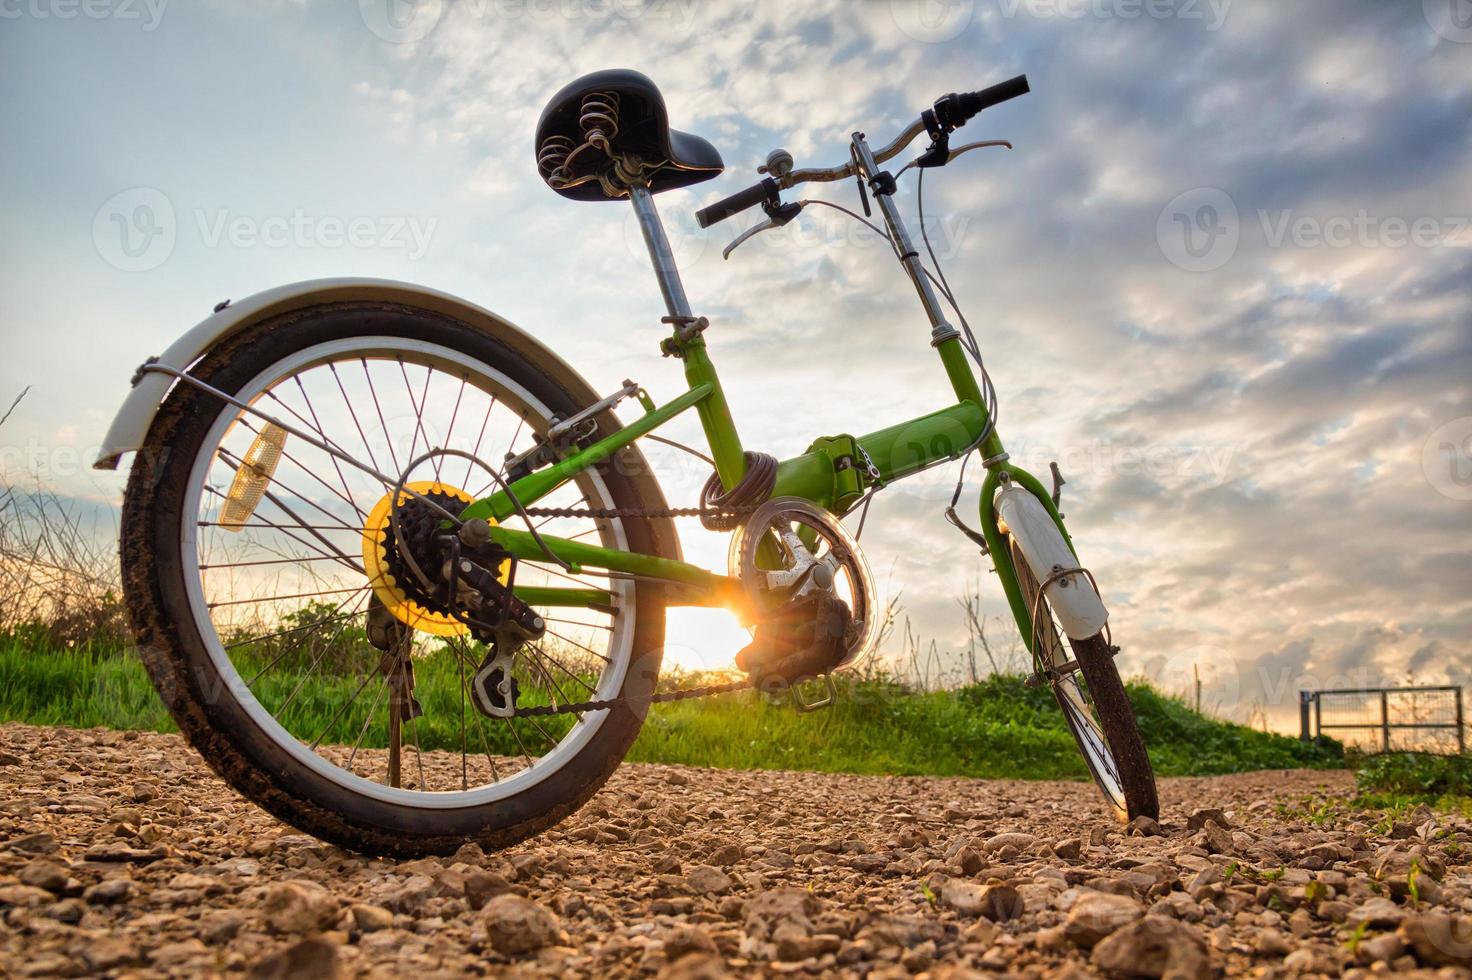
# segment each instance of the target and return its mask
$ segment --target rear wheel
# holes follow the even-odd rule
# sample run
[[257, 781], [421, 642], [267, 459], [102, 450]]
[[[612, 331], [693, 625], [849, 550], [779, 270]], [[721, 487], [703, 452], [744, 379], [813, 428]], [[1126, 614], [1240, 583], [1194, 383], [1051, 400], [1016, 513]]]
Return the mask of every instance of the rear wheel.
[[1040, 653], [1051, 670], [1049, 681], [1069, 728], [1107, 805], [1124, 821], [1140, 816], [1158, 818], [1158, 795], [1152, 769], [1137, 720], [1114, 661], [1114, 651], [1102, 633], [1081, 641], [1065, 640], [1048, 603], [1015, 540], [1011, 545], [1012, 560], [1020, 587], [1028, 605]]
[[[339, 457], [183, 382], [163, 404], [130, 475], [123, 513], [122, 555], [127, 601], [145, 664], [181, 729], [216, 771], [245, 796], [303, 830], [357, 850], [401, 855], [448, 853], [467, 840], [502, 848], [568, 816], [604, 783], [634, 740], [644, 717], [639, 703], [542, 717], [488, 717], [475, 709], [470, 680], [487, 653], [452, 617], [434, 615], [398, 585], [405, 573], [388, 516], [392, 485], [355, 462], [453, 506], [491, 491], [495, 480], [468, 458], [500, 462], [582, 407], [540, 364], [450, 316], [381, 304], [343, 304], [298, 311], [251, 327], [212, 350], [191, 375], [342, 452]], [[658, 585], [521, 562], [515, 586], [597, 590], [604, 601], [536, 607], [548, 630], [518, 653], [513, 673], [521, 707], [637, 697], [652, 692], [660, 667], [664, 627], [663, 591]], [[635, 508], [646, 507], [630, 474], [647, 472], [632, 447], [538, 502], [551, 508]], [[663, 525], [648, 519], [565, 516], [540, 520], [540, 533], [673, 558]], [[395, 639], [383, 650], [384, 622]]]

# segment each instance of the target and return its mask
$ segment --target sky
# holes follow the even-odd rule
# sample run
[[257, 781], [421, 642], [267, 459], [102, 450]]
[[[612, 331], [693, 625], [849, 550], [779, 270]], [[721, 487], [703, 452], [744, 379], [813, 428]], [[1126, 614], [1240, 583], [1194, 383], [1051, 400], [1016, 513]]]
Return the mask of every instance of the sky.
[[[228, 299], [291, 281], [352, 274], [422, 282], [486, 306], [539, 337], [605, 392], [634, 377], [662, 401], [680, 392], [680, 371], [658, 353], [663, 307], [628, 206], [563, 201], [537, 178], [531, 132], [548, 96], [580, 73], [613, 66], [641, 69], [662, 87], [674, 126], [709, 138], [728, 164], [723, 178], [658, 197], [695, 310], [712, 319], [707, 337], [747, 447], [791, 457], [819, 436], [872, 431], [944, 406], [949, 392], [915, 296], [882, 242], [830, 209], [811, 208], [790, 228], [758, 237], [723, 262], [720, 251], [751, 219], [698, 230], [692, 211], [750, 183], [769, 150], [785, 146], [803, 167], [843, 163], [852, 130], [886, 142], [938, 96], [1028, 73], [1033, 94], [989, 111], [964, 131], [968, 139], [1012, 139], [1015, 149], [974, 152], [927, 178], [925, 226], [978, 339], [1000, 398], [999, 429], [1015, 460], [1042, 474], [1059, 461], [1069, 526], [1109, 605], [1122, 668], [1181, 691], [1199, 671], [1205, 703], [1231, 716], [1294, 725], [1298, 689], [1465, 680], [1472, 667], [1472, 47], [1472, 9], [1465, 0], [1272, 4], [1225, 0], [963, 0], [701, 3], [690, 0], [268, 0], [0, 0], [0, 402], [31, 390], [0, 431], [0, 463], [9, 482], [38, 480], [105, 513], [120, 499], [123, 476], [87, 468], [135, 367]], [[967, 642], [959, 600], [975, 591], [988, 618], [1005, 612], [989, 563], [941, 519], [957, 474], [951, 465], [890, 488], [873, 502], [862, 541], [885, 596], [899, 595], [914, 632], [950, 652]], [[671, 629], [688, 665], [720, 666], [741, 642], [732, 624], [682, 617]], [[655, 452], [672, 503], [689, 503], [705, 472]], [[686, 556], [721, 568], [725, 542], [689, 525]], [[803, 193], [854, 206], [848, 182]], [[913, 221], [917, 204], [911, 170], [896, 199]], [[695, 439], [694, 421], [679, 420], [670, 434]], [[976, 506], [975, 469], [962, 511]]]

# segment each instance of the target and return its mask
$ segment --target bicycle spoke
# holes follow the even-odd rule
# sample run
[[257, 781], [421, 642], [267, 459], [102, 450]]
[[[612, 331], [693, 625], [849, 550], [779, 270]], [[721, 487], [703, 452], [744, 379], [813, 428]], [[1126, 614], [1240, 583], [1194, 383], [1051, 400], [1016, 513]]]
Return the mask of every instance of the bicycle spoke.
[[466, 474], [462, 484], [468, 485], [475, 465], [474, 460], [479, 457], [479, 453], [486, 429], [497, 402], [496, 397], [492, 395], [478, 433], [476, 441], [470, 455], [472, 459], [468, 460]]
[[[443, 441], [443, 448], [449, 448], [453, 446], [453, 433], [460, 407], [468, 381], [468, 376], [462, 374], [461, 383], [452, 410], [451, 417]], [[442, 457], [437, 456], [434, 460], [435, 479], [438, 483], [441, 479], [441, 469]]]
[[338, 389], [341, 394], [350, 416], [367, 453], [370, 463], [375, 470], [380, 469], [365, 433], [342, 383], [335, 364], [328, 364]]
[[[578, 675], [570, 670], [558, 660], [550, 655], [542, 648], [535, 644], [529, 644], [530, 648], [540, 656], [551, 662], [591, 694], [597, 695], [596, 688], [589, 685]], [[549, 682], [555, 684], [548, 675]], [[564, 701], [570, 700], [562, 695]], [[559, 686], [559, 695], [561, 691]]]
[[394, 472], [401, 472], [392, 438], [386, 423], [376, 389], [373, 385], [369, 371], [366, 358], [359, 358], [380, 425], [381, 430], [384, 434], [389, 450]]
[[[302, 643], [311, 638], [307, 636], [301, 638], [296, 645], [280, 652], [265, 666], [245, 682], [247, 687], [252, 687], [261, 675], [275, 666], [290, 653], [300, 648]], [[334, 637], [334, 641], [348, 625], [347, 621], [360, 614], [356, 608], [356, 604], [362, 601], [367, 595], [351, 600], [355, 605], [354, 609], [340, 616], [331, 616], [332, 621], [342, 621], [342, 626]], [[340, 610], [349, 600], [345, 600], [335, 608]], [[320, 622], [312, 625], [320, 625]], [[312, 627], [302, 627], [306, 629]]]
[[[357, 505], [337, 457], [331, 456], [331, 462], [347, 497], [347, 501], [353, 508], [360, 518], [366, 518], [366, 512]], [[324, 441], [328, 441], [327, 437], [316, 410], [307, 394], [300, 375], [296, 375], [295, 380], [298, 389], [316, 425], [317, 432], [323, 436]], [[336, 447], [342, 449], [341, 445]]]
[[550, 629], [545, 630], [550, 635], [579, 648], [606, 662], [611, 662], [609, 658], [592, 649]]
[[[415, 399], [403, 359], [399, 357], [398, 362], [401, 375], [403, 379], [410, 404], [415, 413], [415, 429], [411, 436], [411, 444], [407, 459], [411, 461], [417, 458], [416, 453], [419, 435], [423, 434], [422, 409]], [[427, 393], [429, 376], [433, 373], [431, 368], [426, 375], [425, 389]], [[425, 435], [426, 450], [430, 448], [428, 436]]]

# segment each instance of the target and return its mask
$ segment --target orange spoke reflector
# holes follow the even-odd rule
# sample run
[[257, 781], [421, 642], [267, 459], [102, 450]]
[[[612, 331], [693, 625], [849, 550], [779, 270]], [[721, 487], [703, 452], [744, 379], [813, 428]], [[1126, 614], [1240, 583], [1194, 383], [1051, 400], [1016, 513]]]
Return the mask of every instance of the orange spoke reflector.
[[269, 485], [281, 458], [287, 434], [279, 425], [267, 422], [246, 452], [241, 465], [236, 472], [220, 515], [219, 524], [229, 531], [239, 532], [252, 516]]

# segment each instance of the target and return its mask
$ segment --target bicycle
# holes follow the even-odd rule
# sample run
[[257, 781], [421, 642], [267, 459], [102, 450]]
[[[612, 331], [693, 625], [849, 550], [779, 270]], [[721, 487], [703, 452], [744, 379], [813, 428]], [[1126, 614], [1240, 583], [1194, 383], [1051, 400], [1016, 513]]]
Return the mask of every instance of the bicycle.
[[[974, 337], [940, 271], [926, 268], [893, 199], [897, 179], [913, 167], [920, 176], [994, 140], [951, 148], [950, 135], [983, 110], [1029, 91], [1025, 75], [975, 93], [946, 95], [880, 150], [855, 132], [846, 164], [799, 170], [785, 150], [769, 155], [760, 182], [699, 212], [704, 227], [757, 206], [767, 216], [726, 250], [820, 202], [782, 199], [799, 184], [854, 179], [869, 216], [871, 197], [884, 226], [849, 212], [888, 239], [923, 304], [956, 404], [866, 435], [823, 436], [797, 457], [781, 461], [744, 449], [704, 339], [709, 324], [688, 301], [652, 196], [717, 177], [724, 165], [711, 143], [670, 128], [662, 95], [646, 76], [618, 69], [582, 77], [553, 96], [536, 129], [538, 173], [553, 190], [571, 200], [629, 200], [637, 216], [667, 309], [663, 353], [683, 365], [688, 390], [661, 405], [633, 381], [602, 398], [547, 347], [490, 312], [448, 295], [402, 283], [346, 279], [296, 284], [216, 307], [212, 315], [139, 370], [97, 465], [108, 469], [136, 450], [122, 508], [121, 559], [132, 625], [150, 677], [187, 738], [234, 788], [290, 824], [344, 846], [381, 854], [449, 853], [468, 841], [501, 848], [550, 827], [584, 804], [621, 762], [653, 703], [753, 688], [817, 709], [833, 699], [833, 673], [864, 658], [874, 644], [882, 612], [860, 545], [838, 518], [861, 510], [878, 490], [929, 467], [979, 454], [984, 472], [976, 531], [956, 515], [965, 469], [947, 515], [991, 559], [1031, 658], [1035, 682], [1049, 684], [1110, 810], [1127, 819], [1158, 812], [1151, 765], [1114, 662], [1107, 613], [1091, 575], [1079, 562], [1052, 490], [1009, 460], [996, 429], [996, 397]], [[745, 679], [685, 690], [659, 689], [666, 607], [723, 606], [738, 611], [754, 638], [736, 657]], [[670, 508], [638, 445], [673, 417], [697, 413], [714, 470], [695, 507]], [[691, 516], [733, 536], [728, 569], [718, 573], [683, 561], [674, 519]], [[924, 132], [930, 147], [895, 176], [881, 168]], [[612, 410], [628, 399], [642, 412], [625, 426]]]

